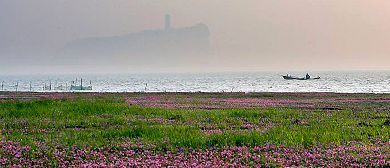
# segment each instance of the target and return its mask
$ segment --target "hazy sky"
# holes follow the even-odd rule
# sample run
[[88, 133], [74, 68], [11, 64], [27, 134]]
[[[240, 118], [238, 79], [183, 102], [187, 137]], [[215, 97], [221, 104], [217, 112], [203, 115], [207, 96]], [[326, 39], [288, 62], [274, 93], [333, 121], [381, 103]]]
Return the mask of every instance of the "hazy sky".
[[214, 55], [219, 60], [215, 67], [209, 67], [205, 70], [232, 71], [256, 71], [329, 70], [390, 70], [390, 1], [386, 0], [245, 0], [241, 1], [233, 0], [0, 0], [0, 73], [17, 72], [40, 72], [44, 70], [41, 66], [47, 65], [42, 61], [48, 58], [57, 50], [72, 40], [93, 37], [122, 35], [150, 29], [159, 29], [164, 27], [164, 14], [172, 14], [172, 27], [192, 26], [200, 22], [208, 24], [211, 34], [210, 39]]

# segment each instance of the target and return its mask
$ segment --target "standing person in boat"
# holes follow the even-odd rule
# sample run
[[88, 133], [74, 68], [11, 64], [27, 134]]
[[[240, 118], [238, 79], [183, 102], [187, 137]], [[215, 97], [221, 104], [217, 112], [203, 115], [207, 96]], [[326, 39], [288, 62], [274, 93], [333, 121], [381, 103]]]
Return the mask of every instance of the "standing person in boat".
[[306, 77], [306, 79], [310, 79], [310, 76], [307, 72]]

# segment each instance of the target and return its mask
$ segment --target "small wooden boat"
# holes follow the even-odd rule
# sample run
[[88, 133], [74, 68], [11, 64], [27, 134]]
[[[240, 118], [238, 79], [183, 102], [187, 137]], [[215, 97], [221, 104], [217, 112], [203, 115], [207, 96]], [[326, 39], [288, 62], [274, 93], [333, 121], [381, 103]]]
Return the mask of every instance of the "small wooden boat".
[[[91, 82], [90, 80], [90, 85], [88, 86], [83, 86], [83, 80], [81, 77], [80, 84], [81, 85], [75, 85], [75, 83], [73, 80], [71, 86], [70, 85], [70, 90], [92, 90], [92, 87]], [[77, 79], [76, 80], [77, 82]]]
[[70, 90], [92, 90], [92, 86], [85, 86], [87, 87], [79, 85], [77, 86], [71, 85]]
[[309, 78], [303, 77], [303, 78], [291, 76], [289, 75], [283, 75], [282, 77], [287, 80], [311, 80], [320, 79], [320, 77], [319, 76], [315, 78]]

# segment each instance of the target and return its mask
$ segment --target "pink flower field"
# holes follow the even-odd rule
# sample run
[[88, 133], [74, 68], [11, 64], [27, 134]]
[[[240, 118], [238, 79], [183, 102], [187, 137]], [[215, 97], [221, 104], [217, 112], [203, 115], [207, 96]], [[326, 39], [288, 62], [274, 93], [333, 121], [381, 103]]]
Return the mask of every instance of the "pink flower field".
[[[245, 147], [214, 147], [207, 149], [183, 149], [163, 152], [153, 150], [153, 148], [139, 144], [123, 144], [116, 149], [80, 147], [75, 146], [65, 147], [58, 146], [51, 150], [46, 148], [47, 144], [37, 144], [38, 148], [32, 151], [30, 146], [23, 146], [18, 143], [10, 141], [0, 141], [0, 153], [1, 151], [0, 165], [8, 167], [44, 167], [48, 166], [53, 167], [263, 167], [261, 166], [301, 167], [376, 167], [390, 164], [389, 154], [382, 151], [389, 149], [390, 143], [378, 141], [373, 145], [367, 145], [357, 142], [350, 142], [340, 145], [332, 145], [325, 147], [317, 147], [302, 149], [283, 147], [271, 144], [266, 144], [261, 146]], [[49, 157], [46, 152], [50, 152]]]
[[390, 166], [390, 94], [347, 94], [325, 93], [40, 93], [18, 92], [0, 92], [0, 167], [386, 167]]

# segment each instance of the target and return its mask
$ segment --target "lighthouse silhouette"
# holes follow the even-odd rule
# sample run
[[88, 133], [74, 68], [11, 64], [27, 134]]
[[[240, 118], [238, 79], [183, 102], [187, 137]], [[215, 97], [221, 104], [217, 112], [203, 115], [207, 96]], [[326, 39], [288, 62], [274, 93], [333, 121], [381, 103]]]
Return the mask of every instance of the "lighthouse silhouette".
[[165, 17], [165, 30], [170, 30], [171, 28], [171, 17], [168, 13]]

